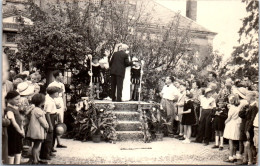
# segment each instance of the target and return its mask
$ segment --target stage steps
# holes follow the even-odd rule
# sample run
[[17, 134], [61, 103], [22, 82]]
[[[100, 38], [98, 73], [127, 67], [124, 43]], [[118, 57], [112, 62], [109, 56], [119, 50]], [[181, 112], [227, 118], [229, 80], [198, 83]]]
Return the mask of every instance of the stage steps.
[[[120, 102], [104, 101], [96, 100], [95, 102], [97, 108], [101, 107], [105, 105], [113, 103], [115, 106], [115, 108], [113, 112], [114, 114], [117, 118], [118, 124], [115, 129], [116, 129], [117, 133], [118, 141], [142, 141], [144, 136], [142, 130], [142, 125], [140, 121], [140, 114], [138, 110], [138, 102], [134, 101], [124, 102]], [[152, 104], [143, 102], [140, 103], [141, 108], [146, 109], [150, 109], [152, 106]]]

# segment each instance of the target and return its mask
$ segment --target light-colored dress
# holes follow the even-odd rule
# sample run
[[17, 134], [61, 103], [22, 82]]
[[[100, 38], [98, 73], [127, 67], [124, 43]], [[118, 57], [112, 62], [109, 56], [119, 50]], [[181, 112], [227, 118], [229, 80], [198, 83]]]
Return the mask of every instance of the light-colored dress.
[[233, 105], [231, 105], [229, 109], [228, 115], [227, 122], [225, 125], [224, 134], [224, 138], [232, 140], [239, 140], [240, 138], [240, 127], [242, 120], [238, 115], [240, 110], [240, 107], [237, 107]]
[[131, 77], [131, 66], [127, 67], [126, 67], [124, 80], [123, 83], [122, 97], [122, 101], [129, 101], [131, 98], [130, 93]]
[[[32, 110], [31, 115], [30, 122], [28, 128], [27, 134], [26, 136], [32, 139], [40, 140], [44, 140], [46, 138], [46, 134], [45, 130], [43, 126], [48, 126], [47, 120], [46, 120], [45, 116], [45, 112], [39, 108], [37, 107], [36, 107]], [[44, 124], [41, 124], [39, 120], [41, 118], [42, 118], [44, 122]]]

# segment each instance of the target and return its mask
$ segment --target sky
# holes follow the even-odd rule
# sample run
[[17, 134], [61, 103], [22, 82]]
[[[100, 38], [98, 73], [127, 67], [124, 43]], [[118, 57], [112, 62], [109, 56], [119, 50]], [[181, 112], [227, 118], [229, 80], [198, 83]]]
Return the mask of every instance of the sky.
[[[197, 0], [197, 22], [204, 27], [211, 31], [218, 33], [215, 37], [213, 41], [213, 49], [219, 51], [224, 54], [224, 59], [229, 58], [233, 50], [233, 47], [239, 45], [238, 41], [239, 37], [238, 32], [242, 24], [241, 20], [247, 15], [245, 7], [246, 7], [246, 4], [241, 2], [243, 0]], [[184, 17], [186, 14], [186, 0], [155, 0], [160, 4], [174, 11], [179, 11]]]

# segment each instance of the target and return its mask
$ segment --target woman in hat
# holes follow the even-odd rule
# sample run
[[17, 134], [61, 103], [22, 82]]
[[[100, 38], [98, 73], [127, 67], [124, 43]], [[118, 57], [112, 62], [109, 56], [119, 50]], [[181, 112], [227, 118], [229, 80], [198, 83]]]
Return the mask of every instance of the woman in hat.
[[[26, 133], [28, 128], [28, 127], [30, 119], [30, 114], [32, 110], [34, 107], [34, 105], [30, 105], [31, 97], [33, 96], [34, 92], [34, 86], [29, 84], [27, 83], [29, 82], [23, 82], [17, 85], [17, 91], [20, 95], [20, 102], [19, 109], [22, 117], [24, 129]], [[27, 138], [22, 141], [24, 141], [24, 145], [26, 145], [30, 146], [31, 144], [30, 140], [28, 140]]]
[[211, 131], [212, 111], [216, 107], [216, 103], [214, 98], [212, 97], [213, 93], [212, 89], [208, 88], [206, 88], [204, 96], [203, 96], [200, 97], [201, 109], [200, 118], [199, 132], [196, 138], [195, 142], [203, 143], [202, 142], [204, 137], [204, 143], [205, 146], [208, 145], [211, 137], [212, 132]]
[[21, 158], [22, 147], [23, 145], [22, 141], [25, 135], [24, 128], [23, 130], [22, 118], [19, 111], [19, 107], [20, 96], [18, 92], [14, 91], [9, 91], [11, 92], [8, 92], [5, 98], [7, 101], [7, 108], [6, 106], [5, 114], [10, 121], [11, 121], [11, 125], [9, 126], [7, 131], [8, 133], [8, 164], [20, 164]]

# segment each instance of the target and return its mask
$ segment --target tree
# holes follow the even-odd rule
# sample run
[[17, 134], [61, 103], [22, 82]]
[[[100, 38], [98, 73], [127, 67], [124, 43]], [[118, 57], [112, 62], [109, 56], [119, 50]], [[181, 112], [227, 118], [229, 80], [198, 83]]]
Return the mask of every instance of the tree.
[[228, 68], [231, 72], [228, 73], [235, 75], [239, 77], [248, 76], [251, 81], [254, 81], [258, 80], [258, 52], [259, 54], [258, 47], [259, 43], [258, 39], [259, 21], [259, 1], [251, 0], [243, 0], [242, 2], [246, 3], [247, 16], [243, 19], [243, 24], [239, 31], [240, 39], [239, 37], [240, 46], [236, 47], [232, 54], [232, 59], [228, 66]]
[[[192, 35], [189, 24], [184, 28], [180, 28], [180, 14], [176, 14], [172, 20], [166, 26], [159, 23], [152, 23], [151, 11], [145, 10], [150, 1], [137, 1], [131, 2], [127, 0], [120, 0], [116, 1], [108, 0], [103, 0], [98, 4], [94, 4], [88, 1], [81, 2], [79, 1], [72, 2], [60, 1], [54, 4], [49, 4], [47, 11], [43, 11], [32, 2], [28, 4], [28, 9], [34, 22], [34, 26], [24, 26], [20, 33], [18, 43], [19, 54], [18, 59], [25, 63], [32, 61], [46, 74], [49, 66], [57, 67], [72, 71], [74, 75], [83, 69], [87, 71], [89, 62], [86, 59], [86, 55], [91, 54], [94, 56], [101, 56], [101, 50], [105, 49], [109, 57], [113, 54], [117, 43], [127, 43], [130, 47], [130, 55], [145, 61], [144, 72], [144, 99], [147, 99], [149, 95], [149, 89], [159, 91], [159, 80], [164, 75], [174, 75], [178, 77], [188, 77], [183, 74], [188, 70], [193, 72], [194, 68], [193, 65], [197, 63], [193, 56], [195, 54], [191, 47]], [[88, 83], [82, 79], [77, 79], [76, 86]], [[198, 66], [201, 70], [206, 67], [202, 65]], [[204, 62], [206, 60], [199, 60]]]

